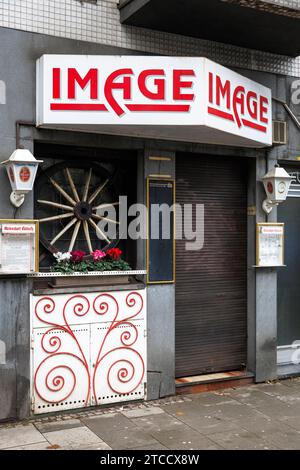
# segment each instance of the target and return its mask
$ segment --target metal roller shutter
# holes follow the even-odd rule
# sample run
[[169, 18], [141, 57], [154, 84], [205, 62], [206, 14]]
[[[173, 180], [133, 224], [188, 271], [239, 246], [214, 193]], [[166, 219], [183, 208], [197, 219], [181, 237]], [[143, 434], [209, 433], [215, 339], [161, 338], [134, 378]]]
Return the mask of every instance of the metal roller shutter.
[[[247, 162], [241, 159], [185, 154], [178, 154], [176, 162], [176, 171], [177, 177], [176, 194], [177, 204], [204, 204], [204, 247], [198, 251], [185, 251], [185, 240], [177, 240], [176, 245], [176, 377], [197, 375], [202, 373], [226, 371], [242, 368], [246, 364], [247, 336], [247, 184], [246, 176]], [[193, 210], [193, 220], [195, 217], [195, 210]]]

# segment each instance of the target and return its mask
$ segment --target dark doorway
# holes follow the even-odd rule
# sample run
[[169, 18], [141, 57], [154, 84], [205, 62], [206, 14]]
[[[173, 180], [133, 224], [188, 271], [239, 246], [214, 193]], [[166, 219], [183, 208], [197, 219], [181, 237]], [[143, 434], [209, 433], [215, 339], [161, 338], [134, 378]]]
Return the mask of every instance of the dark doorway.
[[176, 167], [177, 181], [176, 193], [177, 204], [204, 204], [204, 245], [200, 251], [185, 251], [185, 240], [178, 240], [176, 244], [176, 376], [179, 377], [240, 369], [246, 366], [247, 338], [247, 186], [247, 162], [241, 159], [185, 154], [178, 154]]

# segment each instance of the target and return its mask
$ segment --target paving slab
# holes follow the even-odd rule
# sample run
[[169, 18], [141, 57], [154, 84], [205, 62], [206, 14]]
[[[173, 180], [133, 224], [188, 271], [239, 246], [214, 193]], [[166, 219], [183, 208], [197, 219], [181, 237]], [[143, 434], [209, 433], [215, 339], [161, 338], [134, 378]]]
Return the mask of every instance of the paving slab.
[[116, 431], [122, 431], [122, 430], [126, 431], [131, 428], [135, 428], [135, 426], [129, 418], [120, 413], [115, 413], [113, 414], [105, 414], [100, 416], [96, 416], [87, 418], [82, 418], [81, 420], [85, 425], [99, 436], [101, 437], [101, 433], [107, 434], [107, 432], [112, 433]]
[[210, 439], [217, 444], [222, 447], [226, 449], [235, 450], [275, 450], [279, 448], [273, 443], [268, 442], [252, 433], [243, 430], [239, 432], [222, 433], [218, 433], [210, 435]]
[[59, 449], [51, 448], [51, 445], [46, 441], [42, 441], [44, 442], [37, 443], [21, 446], [9, 448], [5, 449], [8, 450], [14, 450], [12, 451], [19, 450], [49, 450], [57, 450]]
[[88, 428], [84, 426], [78, 427], [69, 429], [65, 429], [57, 431], [47, 432], [43, 434], [49, 443], [53, 445], [57, 445], [61, 447], [71, 447], [74, 449], [88, 445], [96, 444], [97, 445], [103, 443], [101, 439]]
[[259, 390], [272, 396], [275, 396], [282, 393], [292, 392], [292, 389], [289, 387], [287, 387], [285, 381], [281, 381], [283, 382], [271, 383], [266, 383], [260, 384], [259, 389]]
[[298, 416], [294, 417], [289, 417], [285, 420], [281, 419], [280, 421], [280, 425], [279, 430], [285, 432], [283, 431], [287, 431], [286, 427], [287, 428], [289, 427], [298, 431], [300, 431], [300, 417]]
[[299, 450], [300, 448], [300, 432], [294, 431], [290, 431], [285, 433], [283, 432], [270, 433], [266, 434], [265, 439], [265, 440], [268, 444], [273, 445], [282, 450]]
[[189, 402], [185, 402], [165, 405], [162, 409], [167, 413], [175, 417], [180, 417], [180, 419], [189, 417], [193, 417], [196, 415], [200, 417], [213, 416], [217, 414], [216, 407], [210, 407], [202, 406], [201, 399], [197, 400], [193, 400]]
[[193, 401], [197, 401], [199, 400], [201, 401], [201, 405], [206, 407], [218, 405], [235, 402], [235, 401], [229, 394], [224, 392], [222, 393], [210, 392], [212, 393], [204, 393], [192, 394], [191, 396]]
[[46, 440], [42, 435], [35, 427], [32, 423], [24, 425], [19, 425], [11, 427], [5, 426], [0, 428], [0, 449], [4, 449], [10, 447], [16, 447], [36, 443], [40, 443]]
[[122, 414], [128, 418], [136, 418], [153, 415], [157, 415], [165, 412], [159, 407], [148, 407], [144, 406], [139, 408], [126, 411], [122, 411]]
[[201, 399], [197, 402], [193, 401], [194, 402], [185, 403], [177, 405], [168, 405], [164, 407], [165, 411], [194, 429], [199, 431], [203, 434], [208, 434], [218, 432], [225, 432], [237, 429], [238, 427], [236, 423], [227, 419], [222, 419], [221, 412], [215, 407], [201, 407]]
[[292, 417], [300, 416], [300, 404], [289, 404], [282, 401], [274, 397], [273, 402], [267, 404], [255, 406], [256, 409], [265, 415], [272, 417], [278, 420], [287, 420]]
[[247, 417], [249, 418], [243, 418], [238, 421], [239, 426], [243, 429], [253, 433], [258, 436], [263, 437], [269, 434], [269, 433], [273, 433], [279, 431], [288, 432], [294, 429], [289, 425], [289, 421], [282, 423], [284, 422], [269, 417], [262, 414], [258, 414], [257, 416]]
[[129, 419], [119, 412], [113, 415], [104, 415], [97, 417], [86, 418], [82, 420], [88, 428], [111, 447], [114, 449], [122, 449], [131, 448], [135, 446], [139, 446], [157, 444], [157, 442], [148, 434], [144, 432], [134, 424], [133, 420]]
[[153, 432], [152, 436], [156, 439], [169, 449], [174, 450], [178, 449], [183, 450], [217, 450], [223, 448], [217, 444], [201, 434], [186, 426], [184, 426], [181, 428], [176, 430], [162, 431]]
[[81, 419], [70, 419], [66, 420], [59, 420], [51, 422], [37, 422], [35, 423], [35, 427], [42, 433], [64, 430], [64, 429], [68, 429], [85, 426], [84, 425], [80, 420]]
[[245, 389], [243, 388], [230, 391], [231, 397], [241, 403], [256, 407], [270, 403], [270, 404], [274, 404], [275, 398], [265, 393], [261, 390], [257, 388], [243, 390]]
[[261, 389], [264, 393], [273, 397], [279, 400], [289, 404], [299, 404], [300, 402], [299, 386], [297, 387], [290, 387], [285, 385], [285, 382], [281, 383], [271, 384], [262, 384]]
[[261, 416], [260, 412], [254, 408], [246, 404], [242, 404], [237, 401], [232, 401], [234, 402], [229, 402], [214, 406], [214, 416], [218, 418], [218, 419], [222, 419], [226, 420], [228, 419], [236, 421], [237, 419], [238, 421], [243, 418], [247, 418]]
[[170, 430], [174, 430], [185, 426], [183, 422], [170, 415], [166, 413], [162, 413], [162, 414], [151, 416], [146, 417], [136, 418], [132, 420], [135, 425], [140, 428], [144, 431], [150, 433], [157, 431], [166, 430], [166, 431]]
[[160, 443], [149, 434], [144, 432], [140, 428], [135, 427], [126, 430], [118, 431], [103, 433], [103, 431], [101, 435], [104, 441], [113, 449], [119, 450], [132, 448], [139, 447], [145, 447], [151, 445], [157, 445]]
[[233, 431], [237, 431], [240, 429], [239, 425], [235, 422], [228, 420], [213, 418], [204, 418], [198, 419], [195, 417], [192, 419], [186, 420], [186, 424], [187, 424], [194, 429], [198, 431], [204, 435], [211, 436], [209, 435], [219, 431], [225, 433]]
[[77, 447], [72, 446], [64, 447], [63, 450], [91, 450], [100, 451], [102, 450], [107, 451], [112, 450], [110, 446], [108, 446], [105, 442], [101, 442], [97, 444], [84, 445], [80, 446], [75, 446]]
[[161, 443], [157, 442], [156, 444], [152, 444], [141, 446], [135, 447], [132, 449], [137, 450], [168, 450], [167, 447], [163, 446]]
[[232, 396], [241, 403], [257, 410], [263, 414], [270, 417], [278, 419], [289, 419], [287, 417], [300, 416], [300, 403], [287, 403], [282, 400], [276, 396], [272, 396], [259, 389], [250, 390], [246, 391], [241, 390], [233, 392]]

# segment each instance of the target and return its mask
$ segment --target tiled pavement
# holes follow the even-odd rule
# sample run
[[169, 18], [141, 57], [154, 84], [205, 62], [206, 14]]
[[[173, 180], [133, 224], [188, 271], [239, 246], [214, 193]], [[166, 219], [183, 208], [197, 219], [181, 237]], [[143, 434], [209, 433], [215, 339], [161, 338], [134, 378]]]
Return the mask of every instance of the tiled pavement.
[[300, 449], [300, 378], [269, 384], [254, 385], [214, 392], [173, 397], [153, 402], [133, 404], [108, 408], [102, 408], [61, 415], [41, 417], [16, 424], [1, 424], [0, 429], [0, 449], [39, 449], [43, 450], [78, 449], [108, 450], [113, 449], [141, 449], [145, 450], [184, 449], [198, 450], [205, 449]]

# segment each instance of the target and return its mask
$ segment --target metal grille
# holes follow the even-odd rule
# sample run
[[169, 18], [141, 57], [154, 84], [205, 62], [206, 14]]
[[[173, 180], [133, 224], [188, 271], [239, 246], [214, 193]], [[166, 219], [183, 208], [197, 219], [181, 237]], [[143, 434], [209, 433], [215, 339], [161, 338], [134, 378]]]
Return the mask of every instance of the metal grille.
[[184, 155], [179, 155], [177, 159], [177, 204], [204, 204], [204, 247], [199, 251], [185, 251], [185, 241], [177, 241], [176, 257], [176, 377], [237, 369], [245, 366], [247, 345], [246, 336], [247, 323], [246, 318], [247, 241], [246, 196], [247, 186], [245, 176], [246, 162], [234, 159]]
[[287, 125], [286, 121], [274, 121], [272, 122], [273, 126], [273, 144], [279, 144], [284, 145], [282, 144], [287, 144]]
[[32, 370], [31, 378], [32, 410], [37, 414], [107, 403], [120, 402], [144, 398], [146, 379], [146, 302], [145, 289], [135, 291], [126, 291], [92, 294], [33, 296], [31, 312], [32, 332], [31, 358]]

